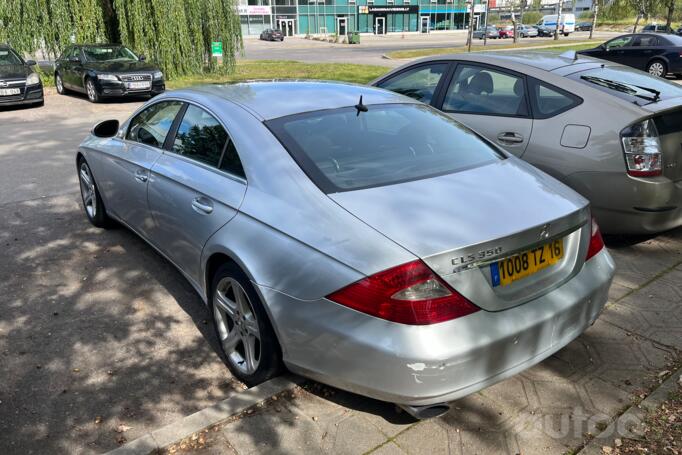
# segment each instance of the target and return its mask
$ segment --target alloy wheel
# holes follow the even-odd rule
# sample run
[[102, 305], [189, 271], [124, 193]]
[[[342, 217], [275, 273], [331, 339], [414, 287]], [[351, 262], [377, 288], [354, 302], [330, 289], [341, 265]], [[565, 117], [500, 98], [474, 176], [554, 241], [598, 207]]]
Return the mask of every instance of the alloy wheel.
[[86, 84], [87, 95], [90, 101], [94, 102], [96, 99], [96, 93], [94, 83], [90, 80], [88, 80]]
[[94, 219], [97, 213], [97, 199], [94, 181], [87, 163], [83, 162], [80, 167], [79, 174], [79, 178], [81, 193], [85, 210], [89, 218]]
[[56, 80], [56, 84], [57, 92], [61, 94], [62, 93], [64, 92], [63, 82], [61, 76], [58, 74], [57, 73]]
[[654, 62], [649, 66], [648, 70], [649, 74], [654, 75], [652, 76], [663, 77], [664, 75], [665, 69], [663, 63], [659, 62]]
[[253, 374], [259, 366], [261, 357], [261, 337], [257, 319], [249, 298], [242, 286], [234, 278], [225, 277], [218, 283], [213, 300], [214, 316], [219, 338], [224, 351], [230, 362], [241, 372], [247, 374]]

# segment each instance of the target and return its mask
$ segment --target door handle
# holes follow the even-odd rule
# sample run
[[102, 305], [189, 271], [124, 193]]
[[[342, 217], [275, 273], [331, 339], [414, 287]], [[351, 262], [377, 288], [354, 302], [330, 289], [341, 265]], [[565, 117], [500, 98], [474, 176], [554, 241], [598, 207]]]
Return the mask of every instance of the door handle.
[[208, 214], [212, 213], [213, 209], [213, 205], [211, 201], [204, 197], [197, 197], [192, 200], [192, 207], [197, 213], [204, 214]]
[[148, 175], [146, 171], [142, 170], [138, 170], [137, 172], [136, 170], [135, 176], [136, 180], [137, 180], [143, 183], [146, 183], [148, 179]]
[[517, 133], [511, 132], [500, 133], [497, 137], [499, 142], [507, 144], [521, 144], [524, 140], [523, 136]]

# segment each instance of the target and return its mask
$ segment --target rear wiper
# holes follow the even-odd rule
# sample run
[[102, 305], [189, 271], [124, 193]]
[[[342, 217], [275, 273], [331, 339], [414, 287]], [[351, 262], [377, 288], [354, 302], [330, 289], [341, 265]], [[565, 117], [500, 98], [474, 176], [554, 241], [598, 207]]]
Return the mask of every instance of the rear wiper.
[[[655, 102], [660, 99], [660, 93], [656, 90], [611, 80], [594, 76], [582, 75], [580, 79], [618, 91], [629, 94], [648, 101]], [[654, 97], [639, 94], [635, 88], [649, 92], [654, 93]]]

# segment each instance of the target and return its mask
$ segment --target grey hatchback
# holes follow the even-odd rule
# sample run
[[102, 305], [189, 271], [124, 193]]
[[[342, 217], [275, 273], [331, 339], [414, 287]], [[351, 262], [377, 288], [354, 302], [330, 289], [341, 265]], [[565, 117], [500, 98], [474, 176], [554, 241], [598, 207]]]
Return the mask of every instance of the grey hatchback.
[[435, 56], [405, 65], [374, 81], [373, 85], [407, 95], [436, 107], [512, 153], [569, 185], [591, 201], [595, 215], [603, 232], [630, 234], [654, 233], [682, 226], [682, 86], [625, 66], [571, 53], [561, 54], [535, 52], [513, 53], [486, 53], [447, 56]]

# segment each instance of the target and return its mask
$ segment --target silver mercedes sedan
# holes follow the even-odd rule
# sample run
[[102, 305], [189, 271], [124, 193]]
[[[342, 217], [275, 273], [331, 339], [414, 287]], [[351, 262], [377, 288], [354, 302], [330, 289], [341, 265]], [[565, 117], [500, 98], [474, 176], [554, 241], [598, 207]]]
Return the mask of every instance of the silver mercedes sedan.
[[436, 56], [409, 63], [379, 78], [372, 84], [416, 98], [441, 110], [505, 149], [565, 183], [590, 200], [594, 215], [604, 232], [624, 234], [654, 233], [682, 226], [682, 86], [631, 68], [614, 63], [569, 53], [525, 52], [478, 53]]
[[420, 419], [448, 411], [448, 402], [481, 389], [536, 364], [569, 343], [596, 320], [605, 303], [615, 267], [584, 197], [482, 138], [437, 110], [404, 96], [372, 87], [320, 82], [263, 82], [193, 88], [166, 93], [149, 101], [120, 126], [116, 119], [100, 123], [80, 146], [76, 158], [85, 213], [94, 226], [107, 227], [114, 219], [142, 237], [180, 270], [209, 307], [230, 370], [247, 385], [257, 384], [277, 374], [281, 367], [337, 387], [401, 405]]

